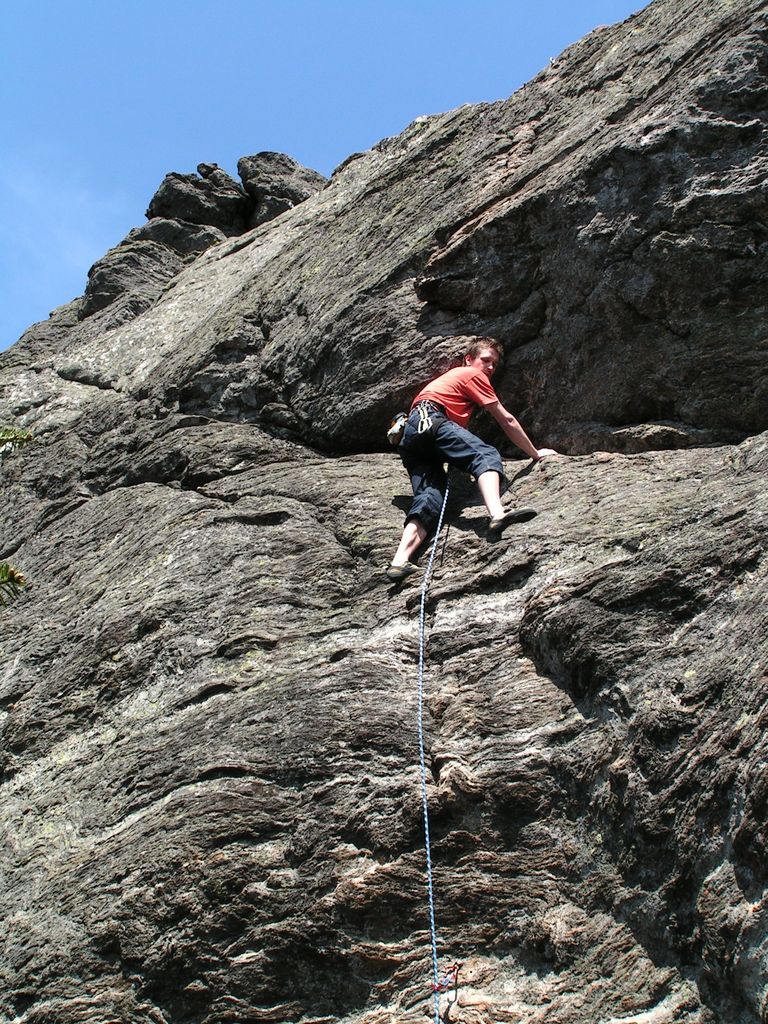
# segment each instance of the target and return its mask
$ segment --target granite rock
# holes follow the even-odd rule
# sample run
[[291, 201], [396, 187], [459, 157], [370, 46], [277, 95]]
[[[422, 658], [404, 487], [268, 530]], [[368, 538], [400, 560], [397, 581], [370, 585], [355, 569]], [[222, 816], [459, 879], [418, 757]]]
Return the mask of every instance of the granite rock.
[[[532, 466], [507, 459], [508, 499], [539, 511], [492, 543], [473, 484], [455, 477], [428, 597], [425, 732], [440, 965], [461, 962], [457, 999], [441, 998], [441, 1017], [452, 1024], [760, 1024], [768, 1013], [766, 563], [768, 435], [763, 406], [765, 257], [759, 220], [768, 72], [764, 2], [659, 0], [621, 25], [601, 29], [574, 46], [510, 99], [430, 117], [344, 163], [324, 189], [254, 231], [217, 243], [163, 282], [147, 270], [183, 257], [156, 239], [138, 239], [112, 252], [165, 251], [110, 302], [83, 319], [78, 299], [0, 356], [0, 421], [33, 429], [36, 442], [1, 455], [0, 558], [19, 566], [30, 586], [0, 617], [0, 878], [0, 1018], [19, 1024], [251, 1024], [415, 1024], [431, 1017], [431, 972], [416, 729], [419, 577], [393, 588], [383, 575], [408, 504], [407, 478], [381, 436], [389, 417], [475, 333], [498, 333], [508, 353], [500, 394], [542, 443], [561, 438], [565, 452]], [[128, 319], [135, 286], [151, 303]]]
[[249, 226], [255, 227], [305, 201], [324, 187], [328, 179], [317, 172], [301, 165], [285, 154], [273, 152], [262, 152], [257, 154], [241, 158], [238, 162], [238, 171], [245, 189], [254, 202], [254, 207]]
[[[418, 585], [390, 588], [381, 575], [400, 517], [407, 479], [392, 455], [325, 457], [246, 424], [210, 423], [115, 406], [116, 398], [100, 392], [86, 424], [11, 455], [5, 462], [3, 533], [33, 585], [0, 621], [8, 669], [2, 683], [4, 868], [3, 1013], [29, 1022], [99, 1020], [416, 1021], [429, 1006], [429, 966], [415, 725]], [[514, 499], [538, 507], [538, 517], [491, 545], [475, 495], [457, 479], [428, 603], [427, 746], [441, 962], [462, 961], [460, 996], [448, 1019], [459, 1022], [619, 1020], [758, 1021], [765, 1005], [765, 885], [766, 585], [764, 555], [768, 435], [735, 447], [553, 459], [517, 476]]]
[[[761, 235], [766, 122], [765, 11], [762, 0], [751, 0], [737, 8], [711, 0], [692, 0], [674, 9], [659, 0], [621, 25], [600, 29], [566, 52], [508, 100], [417, 119], [404, 133], [346, 161], [318, 194], [250, 233], [211, 248], [175, 279], [167, 300], [147, 311], [138, 323], [114, 323], [114, 343], [105, 350], [98, 331], [71, 331], [69, 346], [81, 364], [106, 362], [101, 375], [117, 374], [119, 388], [188, 414], [271, 423], [277, 412], [285, 435], [332, 450], [357, 451], [377, 446], [392, 413], [430, 376], [451, 363], [466, 336], [494, 333], [506, 344], [506, 367], [497, 384], [502, 401], [525, 421], [536, 441], [574, 452], [591, 451], [597, 431], [606, 446], [655, 448], [702, 436], [729, 443], [766, 428], [764, 316], [766, 245]], [[240, 379], [229, 379], [235, 361]]]
[[250, 206], [248, 198], [240, 185], [216, 164], [199, 164], [198, 169], [199, 175], [171, 173], [166, 176], [152, 199], [146, 214], [149, 219], [159, 218], [183, 221], [219, 229], [227, 236], [240, 234], [246, 228]]
[[165, 245], [184, 257], [195, 257], [213, 245], [225, 240], [227, 236], [218, 228], [207, 225], [193, 224], [183, 220], [154, 217], [140, 227], [131, 230], [122, 244], [135, 241], [152, 241]]
[[165, 285], [179, 272], [183, 265], [178, 255], [166, 245], [147, 240], [138, 240], [124, 243], [110, 251], [89, 269], [88, 280], [79, 315], [84, 319], [114, 303], [118, 299], [127, 299], [130, 303], [133, 316], [145, 311], [156, 299]]

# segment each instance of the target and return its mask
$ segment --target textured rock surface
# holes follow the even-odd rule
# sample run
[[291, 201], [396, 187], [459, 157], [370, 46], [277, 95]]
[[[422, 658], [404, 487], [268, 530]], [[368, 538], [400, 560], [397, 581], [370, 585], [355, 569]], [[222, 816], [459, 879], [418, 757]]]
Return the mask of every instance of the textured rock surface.
[[136, 240], [111, 250], [90, 269], [80, 316], [84, 318], [110, 305], [123, 296], [133, 301], [131, 312], [135, 316], [147, 309], [157, 297], [162, 289], [182, 268], [183, 264], [179, 257], [166, 245], [147, 240]]
[[[104, 348], [101, 331], [72, 331], [68, 349], [83, 363], [101, 361], [125, 394], [151, 393], [160, 406], [228, 419], [272, 422], [277, 408], [282, 428], [298, 439], [352, 451], [376, 446], [392, 409], [454, 353], [456, 334], [493, 333], [505, 340], [508, 356], [501, 397], [528, 422], [535, 436], [576, 452], [589, 450], [597, 428], [610, 450], [613, 432], [638, 429], [646, 447], [665, 446], [652, 425], [667, 424], [695, 445], [698, 430], [726, 442], [767, 428], [766, 363], [765, 112], [767, 97], [764, 0], [740, 4], [690, 0], [684, 4], [654, 3], [622, 25], [601, 29], [571, 48], [509, 100], [420, 119], [402, 134], [346, 161], [320, 193], [255, 232], [211, 248], [173, 281], [172, 298], [114, 331], [114, 344]], [[234, 385], [229, 377], [235, 360], [241, 377]]]
[[285, 154], [272, 152], [263, 152], [242, 158], [238, 161], [238, 171], [245, 189], [254, 201], [255, 206], [249, 226], [256, 227], [304, 201], [322, 189], [326, 183], [325, 177], [317, 172], [302, 166]]
[[[190, 230], [192, 225], [205, 226], [211, 231], [223, 233], [223, 237], [242, 234], [246, 229], [258, 226], [301, 203], [320, 190], [326, 183], [325, 177], [314, 170], [304, 167], [284, 153], [264, 152], [238, 160], [238, 169], [243, 185], [239, 184], [215, 164], [200, 163], [197, 175], [168, 174], [150, 203], [147, 213], [151, 223], [142, 229], [142, 236], [163, 242], [185, 253], [202, 251], [220, 238], [208, 239]], [[173, 232], [165, 224], [169, 221], [178, 225]]]
[[[34, 589], [5, 616], [3, 820], [6, 837], [3, 1007], [10, 1017], [29, 1007], [24, 1020], [422, 1020], [428, 970], [414, 723], [417, 590], [383, 587], [380, 572], [391, 546], [405, 477], [391, 456], [319, 457], [250, 426], [138, 420], [125, 429], [102, 397], [103, 435], [70, 434], [7, 459], [4, 528]], [[456, 502], [431, 592], [428, 728], [438, 916], [446, 956], [465, 962], [456, 1021], [627, 1019], [653, 1009], [658, 1020], [759, 1020], [765, 998], [766, 585], [764, 560], [768, 437], [735, 448], [558, 459], [524, 474], [514, 487], [519, 500], [537, 505], [541, 515], [502, 544], [488, 545], [479, 508]]]
[[[257, 224], [264, 223], [305, 200], [326, 182], [324, 177], [283, 154], [263, 153], [240, 161], [247, 176], [246, 184], [252, 198], [228, 175], [215, 164], [198, 164], [198, 175], [168, 174], [150, 203], [147, 223], [131, 230], [124, 240], [91, 267], [84, 296], [76, 302], [77, 319], [85, 319], [110, 306], [109, 316], [99, 321], [99, 331], [110, 330], [127, 323], [148, 309], [182, 268], [212, 246]], [[50, 315], [55, 324], [38, 324], [25, 333], [22, 342], [62, 335], [62, 327], [74, 325], [70, 316], [63, 317], [58, 309]], [[95, 380], [114, 380], [108, 369], [103, 368], [91, 374]]]
[[246, 226], [249, 209], [248, 199], [241, 185], [215, 164], [199, 164], [198, 175], [171, 173], [166, 176], [151, 201], [146, 214], [148, 218], [166, 218], [217, 228], [227, 235], [241, 234]]
[[[32, 581], [27, 593], [1, 615], [0, 1018], [22, 1024], [409, 1023], [430, 1019], [429, 961], [416, 745], [417, 585], [391, 588], [382, 579], [406, 502], [406, 476], [379, 442], [384, 421], [455, 348], [453, 333], [498, 332], [508, 345], [503, 395], [543, 443], [561, 437], [575, 456], [508, 465], [515, 500], [538, 507], [540, 516], [491, 544], [471, 485], [457, 479], [430, 594], [427, 745], [441, 956], [462, 961], [458, 1001], [444, 1013], [455, 1024], [759, 1024], [768, 1012], [766, 562], [768, 439], [763, 404], [765, 246], [759, 214], [766, 95], [765, 3], [663, 2], [576, 45], [511, 100], [424, 119], [340, 168], [327, 188], [274, 221], [214, 247], [166, 282], [138, 281], [154, 291], [149, 309], [131, 310], [131, 287], [83, 320], [80, 299], [33, 328], [0, 361], [0, 421], [33, 428], [38, 441], [3, 456], [0, 552]], [[178, 259], [166, 240], [145, 237], [112, 252], [157, 245]]]
[[140, 240], [147, 240], [157, 242], [167, 246], [184, 256], [195, 256], [211, 246], [225, 240], [227, 236], [219, 229], [211, 226], [194, 224], [183, 220], [155, 217], [139, 228], [134, 229], [126, 236], [125, 243]]

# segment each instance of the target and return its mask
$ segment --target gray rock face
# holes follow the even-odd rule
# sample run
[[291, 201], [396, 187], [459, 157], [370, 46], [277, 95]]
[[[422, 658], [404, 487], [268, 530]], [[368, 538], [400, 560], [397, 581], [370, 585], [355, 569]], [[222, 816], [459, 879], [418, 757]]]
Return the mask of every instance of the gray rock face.
[[[768, 1013], [766, 566], [768, 426], [763, 416], [765, 246], [759, 213], [768, 78], [766, 4], [659, 0], [624, 24], [592, 33], [509, 100], [428, 118], [343, 165], [325, 189], [256, 230], [212, 247], [167, 279], [156, 269], [186, 258], [164, 237], [134, 239], [104, 258], [160, 252], [84, 320], [80, 299], [33, 328], [0, 361], [0, 422], [32, 428], [37, 441], [1, 456], [0, 551], [31, 583], [0, 616], [0, 826], [0, 1018], [20, 1024], [234, 1024], [415, 1024], [431, 1017], [431, 977], [416, 732], [419, 581], [392, 588], [383, 577], [408, 502], [406, 476], [381, 437], [389, 416], [474, 333], [499, 333], [508, 353], [500, 394], [542, 444], [562, 437], [571, 455], [506, 466], [514, 500], [540, 513], [491, 544], [473, 486], [455, 478], [427, 605], [426, 744], [441, 966], [461, 961], [457, 1001], [440, 1009], [452, 1024], [760, 1024]], [[151, 306], [130, 312], [138, 288], [152, 291]]]
[[126, 237], [125, 242], [140, 241], [152, 241], [165, 245], [183, 256], [196, 256], [211, 246], [225, 240], [227, 236], [218, 228], [205, 225], [193, 224], [183, 220], [154, 217], [143, 226], [133, 229]]
[[[674, 420], [694, 426], [752, 431], [765, 429], [768, 409], [763, 346], [755, 346], [765, 311], [767, 235], [762, 225], [765, 210], [766, 122], [765, 42], [758, 27], [741, 34], [703, 69], [691, 69], [684, 95], [689, 114], [681, 120], [677, 88], [640, 76], [632, 88], [625, 74], [607, 86], [619, 102], [597, 114], [592, 151], [547, 172], [548, 185], [501, 197], [456, 230], [430, 257], [416, 287], [432, 308], [514, 320], [513, 344], [528, 340], [532, 317], [541, 343], [511, 356], [516, 375], [533, 380], [541, 363], [561, 367], [560, 386], [548, 387], [548, 402], [568, 408], [574, 420], [587, 416], [617, 426], [652, 420]], [[561, 91], [583, 93], [604, 87], [586, 52], [560, 72]], [[519, 144], [546, 147], [544, 126], [537, 116]], [[568, 134], [584, 130], [595, 111], [586, 103]], [[540, 406], [533, 386], [520, 401]], [[623, 131], [613, 128], [628, 109], [632, 116]], [[573, 363], [578, 364], [578, 395], [573, 385]]]
[[[384, 587], [380, 569], [391, 549], [405, 477], [391, 455], [321, 458], [248, 426], [128, 418], [104, 397], [92, 426], [7, 460], [3, 527], [34, 587], [2, 620], [6, 654], [3, 806], [6, 852], [3, 1012], [33, 1020], [83, 1020], [83, 975], [92, 1019], [165, 1020], [271, 1019], [277, 1021], [419, 1019], [430, 992], [414, 722], [417, 591]], [[480, 511], [459, 487], [429, 601], [428, 740], [437, 909], [444, 957], [463, 962], [458, 1020], [592, 1021], [648, 1012], [686, 1021], [758, 1020], [765, 999], [764, 810], [761, 780], [765, 762], [765, 528], [768, 437], [735, 448], [552, 460], [517, 480], [515, 499], [538, 506], [540, 516], [500, 544], [487, 544]]]
[[238, 160], [238, 171], [243, 182], [242, 187], [215, 164], [198, 164], [198, 176], [173, 173], [166, 176], [150, 204], [147, 214], [148, 218], [179, 222], [179, 227], [174, 234], [167, 227], [145, 228], [142, 236], [165, 241], [158, 233], [182, 241], [180, 251], [202, 251], [199, 234], [193, 236], [195, 244], [190, 246], [185, 237], [189, 235], [188, 224], [204, 225], [227, 236], [236, 235], [266, 222], [301, 203], [320, 190], [326, 183], [324, 176], [301, 165], [284, 153], [264, 152]]
[[198, 169], [199, 175], [171, 173], [166, 176], [151, 201], [146, 214], [148, 218], [160, 218], [184, 221], [194, 224], [217, 228], [227, 236], [239, 234], [246, 228], [249, 210], [248, 199], [241, 186], [215, 164], [199, 164]]
[[[7, 372], [17, 367], [21, 374], [28, 369], [30, 360], [34, 361], [47, 353], [66, 348], [72, 329], [76, 327], [81, 319], [81, 311], [84, 298], [80, 297], [52, 311], [48, 320], [39, 322], [27, 329], [16, 344], [0, 356], [3, 368]], [[20, 415], [17, 411], [12, 415]]]
[[167, 246], [153, 241], [135, 240], [111, 250], [90, 269], [83, 303], [80, 308], [80, 317], [85, 318], [115, 302], [119, 298], [128, 296], [132, 301], [132, 312], [135, 317], [152, 304], [162, 289], [183, 267], [182, 260]]
[[199, 164], [199, 176], [168, 174], [151, 202], [147, 214], [150, 219], [142, 227], [133, 229], [119, 245], [94, 264], [89, 272], [85, 295], [78, 307], [79, 318], [84, 319], [122, 299], [119, 306], [111, 310], [109, 320], [100, 326], [107, 330], [128, 322], [149, 308], [167, 284], [182, 268], [212, 246], [269, 220], [306, 199], [325, 183], [323, 176], [300, 165], [285, 154], [265, 153], [240, 161], [247, 169], [250, 200], [240, 185], [215, 164]]
[[306, 200], [323, 188], [327, 181], [323, 175], [302, 166], [286, 154], [271, 152], [262, 152], [255, 155], [241, 158], [238, 162], [238, 171], [245, 189], [254, 201], [255, 206], [251, 217], [250, 226], [254, 228]]
[[[606, 448], [624, 448], [627, 429], [649, 447], [665, 445], [669, 426], [681, 441], [706, 435], [724, 443], [766, 428], [764, 318], [766, 243], [761, 234], [765, 149], [764, 4], [753, 0], [737, 9], [711, 0], [688, 1], [672, 19], [668, 3], [654, 3], [623, 26], [602, 29], [568, 51], [509, 100], [418, 120], [400, 136], [346, 162], [323, 191], [281, 216], [274, 227], [215, 246], [175, 279], [174, 301], [121, 330], [113, 352], [100, 354], [97, 336], [72, 336], [70, 347], [84, 349], [81, 361], [107, 359], [127, 392], [150, 390], [158, 404], [196, 415], [271, 421], [278, 408], [283, 430], [299, 440], [349, 452], [377, 446], [391, 411], [455, 354], [457, 335], [498, 334], [508, 350], [500, 397], [527, 422], [534, 436], [573, 451], [588, 451], [597, 432]], [[229, 380], [233, 351], [240, 351], [237, 383]]]

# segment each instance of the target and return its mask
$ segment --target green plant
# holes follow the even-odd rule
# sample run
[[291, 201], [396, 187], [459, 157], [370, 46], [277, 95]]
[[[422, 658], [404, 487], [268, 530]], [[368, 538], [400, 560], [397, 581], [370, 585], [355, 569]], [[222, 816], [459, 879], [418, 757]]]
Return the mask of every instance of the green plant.
[[0, 605], [6, 606], [10, 600], [18, 596], [20, 591], [26, 584], [26, 580], [23, 574], [17, 569], [7, 563], [0, 563]]
[[33, 440], [33, 433], [16, 427], [0, 427], [0, 450], [7, 445], [16, 448]]
[[[10, 601], [18, 596], [21, 590], [26, 584], [26, 579], [20, 571], [7, 563], [0, 563], [0, 606], [6, 606]], [[32, 441], [34, 435], [29, 431], [16, 427], [0, 426], [0, 462], [3, 452], [10, 448], [17, 448]]]

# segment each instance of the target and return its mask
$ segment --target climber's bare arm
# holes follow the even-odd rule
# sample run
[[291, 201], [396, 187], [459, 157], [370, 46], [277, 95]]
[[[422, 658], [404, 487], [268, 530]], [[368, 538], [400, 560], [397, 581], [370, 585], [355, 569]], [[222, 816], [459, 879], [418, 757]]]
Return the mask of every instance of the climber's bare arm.
[[533, 444], [517, 419], [499, 402], [483, 406], [499, 424], [506, 435], [518, 448], [535, 461], [539, 460], [548, 455], [558, 454], [555, 450], [548, 448], [537, 449]]

